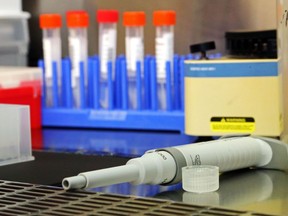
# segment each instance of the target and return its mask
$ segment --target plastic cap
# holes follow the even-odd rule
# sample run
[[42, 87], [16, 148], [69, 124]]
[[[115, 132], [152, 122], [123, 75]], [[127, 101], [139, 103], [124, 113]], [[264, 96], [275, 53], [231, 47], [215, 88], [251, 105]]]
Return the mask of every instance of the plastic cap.
[[68, 11], [66, 15], [67, 21], [67, 26], [72, 28], [83, 27], [88, 27], [89, 23], [89, 17], [87, 12], [83, 11]]
[[219, 186], [219, 168], [216, 166], [202, 165], [198, 166], [195, 165], [193, 166], [182, 167], [182, 186], [185, 191], [190, 192], [200, 193], [211, 192], [218, 190]]
[[172, 11], [155, 11], [153, 14], [153, 24], [156, 26], [171, 25], [175, 25], [176, 23], [176, 12], [171, 10]]
[[118, 11], [116, 10], [99, 10], [97, 11], [96, 20], [100, 23], [113, 23], [118, 22]]
[[145, 24], [145, 13], [140, 11], [136, 11], [134, 12], [125, 12], [123, 15], [123, 25], [126, 26], [144, 26]]
[[40, 28], [44, 29], [47, 28], [60, 28], [62, 24], [61, 20], [61, 16], [58, 14], [44, 14], [40, 15]]

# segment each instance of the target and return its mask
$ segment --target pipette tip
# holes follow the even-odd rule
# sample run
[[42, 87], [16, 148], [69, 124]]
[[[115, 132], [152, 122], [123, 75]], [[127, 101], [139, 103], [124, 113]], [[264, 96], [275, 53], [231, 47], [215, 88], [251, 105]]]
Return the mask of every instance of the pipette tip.
[[79, 176], [68, 177], [63, 179], [62, 183], [62, 187], [66, 190], [74, 189], [78, 189], [85, 188], [86, 184], [86, 178], [83, 176], [81, 176], [77, 175]]

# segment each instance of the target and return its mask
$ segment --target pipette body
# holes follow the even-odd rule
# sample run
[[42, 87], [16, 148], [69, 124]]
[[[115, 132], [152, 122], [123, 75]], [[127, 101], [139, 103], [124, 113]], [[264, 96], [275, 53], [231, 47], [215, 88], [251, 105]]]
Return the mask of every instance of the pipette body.
[[211, 141], [184, 145], [162, 149], [157, 149], [146, 152], [142, 157], [132, 159], [128, 161], [126, 165], [105, 169], [81, 173], [77, 176], [65, 178], [62, 183], [64, 189], [91, 188], [127, 182], [135, 184], [171, 184], [178, 183], [181, 179], [182, 174], [181, 171], [182, 167], [197, 165], [211, 165], [218, 166], [220, 172], [224, 172], [243, 168], [254, 167], [277, 169], [284, 170], [288, 169], [288, 156], [287, 145], [278, 140], [266, 138], [246, 136], [244, 137], [232, 137]]

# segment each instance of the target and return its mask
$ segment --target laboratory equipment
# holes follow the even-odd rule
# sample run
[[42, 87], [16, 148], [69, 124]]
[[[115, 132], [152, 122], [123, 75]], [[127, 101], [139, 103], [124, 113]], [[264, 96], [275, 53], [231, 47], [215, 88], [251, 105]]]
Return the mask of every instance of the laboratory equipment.
[[10, 164], [34, 160], [34, 157], [32, 156], [31, 141], [30, 119], [29, 106], [25, 105], [8, 105], [0, 104], [0, 120], [1, 118], [0, 127], [0, 135], [1, 139], [0, 148], [0, 166]]
[[[98, 57], [94, 56], [88, 59], [88, 90], [85, 95], [80, 95], [82, 99], [87, 98], [88, 104], [85, 108], [75, 109], [71, 104], [71, 69], [69, 66], [69, 59], [62, 59], [62, 74], [64, 91], [62, 91], [62, 100], [58, 107], [43, 107], [42, 112], [43, 122], [43, 126], [90, 128], [104, 128], [142, 130], [179, 131], [184, 133], [184, 103], [183, 99], [184, 65], [184, 58], [175, 54], [174, 61], [174, 72], [177, 76], [173, 80], [173, 84], [168, 87], [169, 98], [169, 108], [164, 112], [151, 105], [157, 103], [157, 93], [156, 62], [154, 57], [146, 56], [144, 60], [144, 82], [145, 96], [144, 105], [140, 109], [132, 110], [128, 108], [128, 92], [127, 71], [125, 60], [121, 55], [116, 60], [116, 78], [113, 83], [110, 78], [108, 82], [113, 84], [108, 87], [109, 92], [113, 92], [113, 97], [109, 97], [109, 105], [106, 109], [100, 106], [99, 101], [99, 80], [100, 70]], [[39, 60], [39, 66], [43, 69], [43, 61]], [[137, 85], [137, 95], [140, 95], [140, 89]], [[109, 68], [110, 74], [112, 73], [110, 66]]]
[[277, 58], [277, 29], [265, 30], [259, 30], [243, 29], [241, 30], [230, 30], [225, 32], [226, 46], [227, 52], [230, 58], [244, 58], [248, 59], [259, 58]]
[[125, 27], [126, 34], [125, 39], [126, 56], [127, 60], [128, 80], [129, 105], [129, 108], [135, 109], [137, 108], [141, 109], [141, 103], [137, 105], [137, 94], [136, 90], [137, 80], [136, 78], [137, 74], [137, 64], [140, 64], [140, 79], [138, 80], [140, 87], [141, 94], [139, 99], [142, 103], [143, 99], [143, 91], [142, 84], [144, 64], [144, 26], [146, 21], [145, 18], [145, 13], [141, 11], [132, 11], [130, 12], [125, 12], [123, 15], [123, 24]]
[[[277, 35], [276, 33], [277, 39], [276, 38], [277, 44], [277, 54], [278, 58], [279, 76], [281, 75], [281, 81], [282, 85], [280, 85], [282, 97], [281, 95], [281, 103], [283, 99], [283, 119], [287, 119], [288, 108], [287, 104], [288, 92], [288, 85], [286, 85], [288, 79], [286, 71], [287, 71], [288, 67], [287, 61], [288, 45], [287, 36], [288, 38], [288, 11], [285, 9], [288, 8], [288, 1], [286, 0], [278, 0], [277, 3], [278, 7], [277, 14], [278, 19], [277, 22], [278, 23], [277, 28]], [[286, 123], [283, 127], [283, 131], [281, 134], [281, 140], [283, 140], [288, 141], [288, 128]]]
[[63, 178], [62, 185], [64, 189], [85, 188], [90, 188], [126, 182], [131, 182], [135, 184], [173, 184], [181, 181], [182, 174], [181, 169], [186, 166], [201, 165], [211, 165], [219, 167], [219, 172], [224, 172], [243, 168], [252, 167], [267, 168], [284, 170], [288, 168], [288, 156], [287, 145], [275, 139], [248, 136], [227, 137], [222, 139], [185, 145], [162, 149], [152, 150], [145, 153], [142, 157], [129, 160], [126, 165], [88, 172], [81, 173], [77, 176]]
[[[112, 193], [92, 192], [77, 190], [67, 192], [58, 187], [52, 186], [35, 184], [12, 181], [5, 181], [1, 180], [0, 188], [1, 192], [1, 201], [0, 210], [2, 215], [16, 216], [23, 215], [60, 215], [64, 216], [77, 215], [160, 215], [233, 215], [258, 216], [263, 214], [252, 211], [230, 209], [223, 207], [219, 207], [208, 205], [202, 205], [164, 200], [157, 198], [141, 197], [133, 195], [124, 195]], [[263, 203], [264, 207], [268, 203]], [[280, 204], [275, 206], [281, 206]]]
[[[86, 91], [84, 86], [87, 86], [87, 65], [88, 49], [87, 32], [87, 28], [89, 24], [89, 17], [87, 12], [83, 11], [68, 11], [66, 15], [67, 15], [67, 25], [69, 33], [68, 39], [69, 45], [69, 54], [72, 66], [71, 83], [73, 91], [74, 106], [78, 108], [81, 107], [85, 107], [86, 102], [85, 98], [81, 98], [80, 95], [84, 95], [86, 94], [82, 91]], [[83, 73], [83, 75], [80, 74]]]
[[153, 14], [153, 23], [156, 29], [155, 46], [155, 51], [157, 67], [157, 81], [158, 103], [158, 108], [161, 110], [166, 110], [167, 105], [166, 102], [167, 97], [166, 96], [166, 73], [167, 67], [171, 67], [169, 71], [172, 71], [173, 66], [174, 46], [174, 26], [176, 23], [176, 11], [155, 11]]
[[190, 52], [193, 53], [200, 53], [199, 59], [202, 60], [208, 60], [209, 58], [206, 52], [209, 50], [211, 50], [215, 49], [216, 45], [215, 47], [215, 43], [214, 41], [211, 41], [203, 43], [195, 44], [190, 45]]
[[[113, 95], [113, 89], [110, 90], [108, 89], [109, 85], [108, 76], [111, 76], [111, 80], [115, 80], [115, 72], [114, 74], [115, 66], [116, 55], [117, 41], [117, 34], [118, 10], [98, 10], [97, 12], [96, 19], [99, 24], [99, 47], [100, 69], [101, 73], [100, 74], [100, 104], [103, 108], [107, 108], [108, 104], [109, 96]], [[111, 67], [112, 74], [109, 74], [109, 67]]]
[[41, 128], [42, 124], [41, 111], [42, 105], [41, 107], [42, 96], [41, 91], [42, 93], [42, 73], [40, 68], [32, 67], [6, 67], [2, 66], [4, 67], [0, 67], [0, 104], [10, 104], [29, 105], [30, 109], [30, 124], [32, 128]]
[[[43, 35], [42, 39], [44, 59], [45, 69], [44, 75], [45, 77], [45, 96], [46, 94], [45, 100], [46, 106], [49, 107], [55, 105], [59, 103], [60, 99], [61, 91], [60, 93], [61, 85], [61, 42], [60, 29], [62, 25], [61, 16], [58, 14], [41, 14], [40, 17], [40, 28], [42, 29]], [[57, 87], [58, 91], [56, 92], [52, 91], [53, 85], [53, 76], [56, 76]], [[53, 63], [56, 64], [57, 71], [53, 75]]]
[[238, 133], [247, 133], [259, 136], [268, 136], [275, 137], [279, 136], [283, 130], [283, 102], [281, 86], [283, 77], [277, 59], [222, 59], [218, 60], [193, 60], [185, 61], [185, 133], [196, 136], [220, 136], [225, 134]]

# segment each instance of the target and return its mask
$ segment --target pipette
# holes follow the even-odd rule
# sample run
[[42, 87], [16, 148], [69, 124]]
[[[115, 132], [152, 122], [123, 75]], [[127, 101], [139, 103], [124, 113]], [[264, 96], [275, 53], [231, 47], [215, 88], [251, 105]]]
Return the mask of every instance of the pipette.
[[218, 166], [220, 172], [224, 172], [243, 168], [254, 167], [274, 169], [284, 170], [288, 170], [288, 153], [287, 149], [288, 145], [278, 140], [269, 138], [246, 136], [238, 136], [234, 137], [227, 137], [222, 139], [205, 142], [201, 142], [193, 144], [182, 145], [168, 148], [151, 150], [146, 152], [143, 156], [129, 160], [126, 165], [99, 170], [81, 173], [76, 176], [64, 178], [62, 182], [63, 188], [67, 190], [71, 189], [92, 188], [127, 182], [135, 184], [173, 184], [181, 181], [181, 168], [186, 166], [201, 165], [211, 165]]

